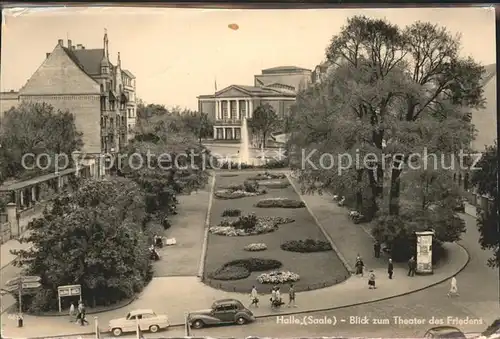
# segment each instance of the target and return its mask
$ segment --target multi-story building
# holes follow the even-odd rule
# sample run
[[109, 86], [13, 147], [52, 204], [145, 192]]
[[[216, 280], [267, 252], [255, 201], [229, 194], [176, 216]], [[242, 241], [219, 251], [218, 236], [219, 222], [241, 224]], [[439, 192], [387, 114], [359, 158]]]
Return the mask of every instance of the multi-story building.
[[198, 111], [208, 114], [209, 118], [214, 122], [214, 139], [225, 140], [239, 140], [241, 136], [241, 126], [243, 118], [252, 118], [253, 111], [259, 106], [265, 104], [271, 105], [274, 109], [279, 117], [285, 117], [289, 112], [291, 107], [295, 101], [297, 92], [309, 85], [311, 80], [311, 70], [291, 66], [278, 67], [262, 70], [262, 74], [254, 76], [254, 80], [255, 86], [237, 85], [231, 85], [211, 95], [202, 95], [198, 97]]
[[[128, 142], [129, 134], [135, 123], [136, 110], [135, 101], [135, 78], [131, 72], [122, 68], [120, 53], [118, 53], [116, 66], [110, 60], [108, 35], [105, 31], [102, 48], [88, 49], [81, 44], [74, 45], [71, 40], [66, 41], [68, 46], [64, 46], [64, 41], [60, 39], [52, 52], [46, 54], [46, 58], [35, 72], [17, 94], [18, 101], [33, 102], [45, 102], [60, 110], [71, 112], [75, 117], [76, 128], [83, 133], [82, 139], [84, 143], [83, 152], [96, 154], [112, 152], [117, 152]], [[11, 99], [8, 104], [12, 106], [15, 100]], [[2, 110], [7, 107], [2, 101]]]

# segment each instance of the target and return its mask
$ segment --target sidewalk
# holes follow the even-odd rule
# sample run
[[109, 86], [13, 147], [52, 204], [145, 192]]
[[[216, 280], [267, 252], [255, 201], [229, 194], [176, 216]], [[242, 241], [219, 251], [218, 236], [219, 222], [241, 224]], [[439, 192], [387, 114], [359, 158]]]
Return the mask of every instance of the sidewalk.
[[[204, 284], [196, 277], [167, 277], [163, 278], [154, 278], [138, 299], [128, 306], [117, 310], [96, 314], [89, 315], [90, 325], [83, 328], [70, 322], [67, 316], [46, 317], [24, 316], [25, 328], [16, 328], [16, 321], [6, 316], [1, 318], [5, 336], [19, 338], [77, 334], [92, 332], [93, 328], [93, 316], [98, 316], [100, 327], [106, 331], [108, 323], [111, 319], [122, 317], [132, 310], [137, 309], [151, 308], [159, 314], [167, 314], [172, 325], [179, 325], [183, 324], [185, 312], [209, 308], [214, 300], [226, 298], [233, 298], [241, 300], [245, 305], [249, 300], [249, 296], [245, 294], [226, 292], [214, 289]], [[385, 268], [374, 269], [377, 279], [378, 290], [369, 290], [367, 286], [367, 277], [362, 278], [354, 276], [342, 283], [323, 289], [297, 293], [297, 302], [301, 307], [294, 309], [285, 308], [279, 311], [272, 311], [267, 304], [267, 296], [261, 297], [262, 303], [260, 308], [253, 310], [257, 317], [291, 314], [346, 307], [398, 296], [421, 290], [449, 279], [464, 267], [468, 260], [468, 254], [463, 248], [456, 244], [446, 244], [451, 260], [446, 266], [436, 269], [434, 275], [426, 276], [407, 277], [405, 269], [395, 268], [395, 279], [388, 280]]]
[[471, 204], [467, 202], [465, 202], [465, 214], [467, 214], [475, 218], [477, 218], [477, 212], [476, 207]]

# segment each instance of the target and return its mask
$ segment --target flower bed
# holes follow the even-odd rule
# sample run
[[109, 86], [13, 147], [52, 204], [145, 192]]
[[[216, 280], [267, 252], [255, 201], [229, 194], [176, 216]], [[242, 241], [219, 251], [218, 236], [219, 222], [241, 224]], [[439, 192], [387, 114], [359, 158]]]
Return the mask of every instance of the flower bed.
[[253, 243], [244, 247], [244, 250], [247, 251], [255, 252], [256, 251], [262, 251], [267, 250], [267, 245], [263, 243]]
[[262, 180], [263, 181], [259, 181], [259, 185], [262, 186], [264, 186], [268, 188], [276, 188], [274, 189], [286, 188], [290, 186], [290, 182], [287, 180], [272, 180], [268, 181]]
[[310, 239], [304, 240], [294, 240], [288, 241], [284, 243], [280, 246], [282, 250], [293, 252], [305, 253], [318, 252], [328, 251], [332, 250], [331, 244], [326, 241]]
[[260, 272], [279, 268], [283, 265], [280, 261], [272, 259], [251, 258], [243, 259], [234, 260], [224, 264], [224, 265], [208, 276], [212, 279], [217, 280], [238, 280], [247, 278], [251, 272]]
[[295, 220], [291, 218], [285, 217], [260, 217], [258, 219], [263, 220], [261, 221], [266, 221], [275, 223], [277, 225], [288, 224], [294, 222]]
[[275, 271], [268, 273], [264, 273], [260, 275], [257, 277], [257, 281], [262, 284], [282, 284], [292, 282], [296, 282], [300, 280], [300, 276], [298, 274], [288, 271]]
[[221, 216], [224, 217], [239, 217], [241, 215], [242, 211], [239, 209], [225, 209], [222, 214]]
[[216, 235], [233, 236], [248, 236], [269, 233], [276, 231], [279, 227], [273, 222], [269, 222], [258, 220], [255, 227], [246, 229], [242, 228], [237, 228], [228, 225], [224, 226], [223, 225], [215, 226], [209, 228], [209, 232]]
[[285, 174], [276, 172], [277, 173], [269, 172], [265, 172], [263, 173], [258, 173], [258, 174], [254, 176], [249, 178], [249, 180], [264, 180], [281, 179], [285, 179], [286, 177], [286, 175]]
[[286, 198], [267, 198], [269, 199], [264, 199], [259, 201], [256, 205], [256, 207], [263, 208], [303, 208], [305, 207], [305, 203], [303, 201], [290, 199]]
[[247, 197], [256, 196], [261, 195], [266, 193], [265, 191], [255, 192], [247, 192], [242, 190], [238, 190], [222, 189], [224, 190], [219, 190], [215, 192], [214, 191], [214, 196], [220, 199], [237, 199]]

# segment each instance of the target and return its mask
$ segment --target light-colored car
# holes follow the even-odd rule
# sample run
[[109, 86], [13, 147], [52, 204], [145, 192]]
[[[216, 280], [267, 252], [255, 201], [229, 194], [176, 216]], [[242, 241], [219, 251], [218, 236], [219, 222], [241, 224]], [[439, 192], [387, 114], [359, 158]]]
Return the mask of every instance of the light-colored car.
[[162, 329], [166, 329], [170, 326], [168, 318], [166, 315], [157, 315], [152, 309], [141, 309], [139, 310], [135, 310], [130, 312], [123, 318], [114, 319], [109, 322], [109, 331], [115, 336], [119, 336], [123, 333], [128, 332], [137, 332], [137, 323], [142, 331], [149, 331], [155, 333]]

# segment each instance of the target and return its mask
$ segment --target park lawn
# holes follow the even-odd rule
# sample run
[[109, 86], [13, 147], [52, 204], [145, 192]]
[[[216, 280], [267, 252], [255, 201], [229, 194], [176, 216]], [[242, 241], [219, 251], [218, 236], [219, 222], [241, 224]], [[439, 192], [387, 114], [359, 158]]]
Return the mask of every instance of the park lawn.
[[[253, 212], [259, 217], [268, 216], [292, 217], [296, 222], [279, 226], [277, 231], [270, 233], [252, 236], [232, 237], [209, 234], [205, 262], [204, 281], [213, 287], [228, 291], [241, 292], [249, 292], [254, 284], [260, 292], [268, 292], [272, 286], [267, 284], [259, 284], [256, 279], [261, 272], [252, 272], [248, 278], [240, 280], [226, 281], [212, 280], [208, 278], [209, 274], [231, 260], [248, 258], [252, 257], [279, 260], [283, 265], [280, 270], [293, 272], [299, 274], [300, 280], [294, 284], [297, 291], [301, 291], [326, 287], [345, 280], [348, 276], [348, 272], [334, 251], [311, 253], [299, 253], [284, 251], [279, 246], [287, 240], [298, 240], [310, 238], [317, 240], [327, 240], [306, 208], [293, 209], [273, 208], [258, 208], [254, 206], [260, 199], [278, 197], [301, 200], [291, 185], [283, 189], [267, 189], [267, 194], [255, 197], [247, 197], [238, 199], [222, 200], [214, 197], [210, 214], [210, 226], [217, 226], [223, 218], [222, 212], [229, 208], [242, 210], [242, 216]], [[222, 176], [218, 172], [216, 179], [215, 191], [231, 184], [241, 184], [249, 177], [256, 173], [241, 173], [237, 176], [229, 177]], [[246, 251], [242, 248], [251, 243], [266, 243], [268, 250], [257, 252]]]

